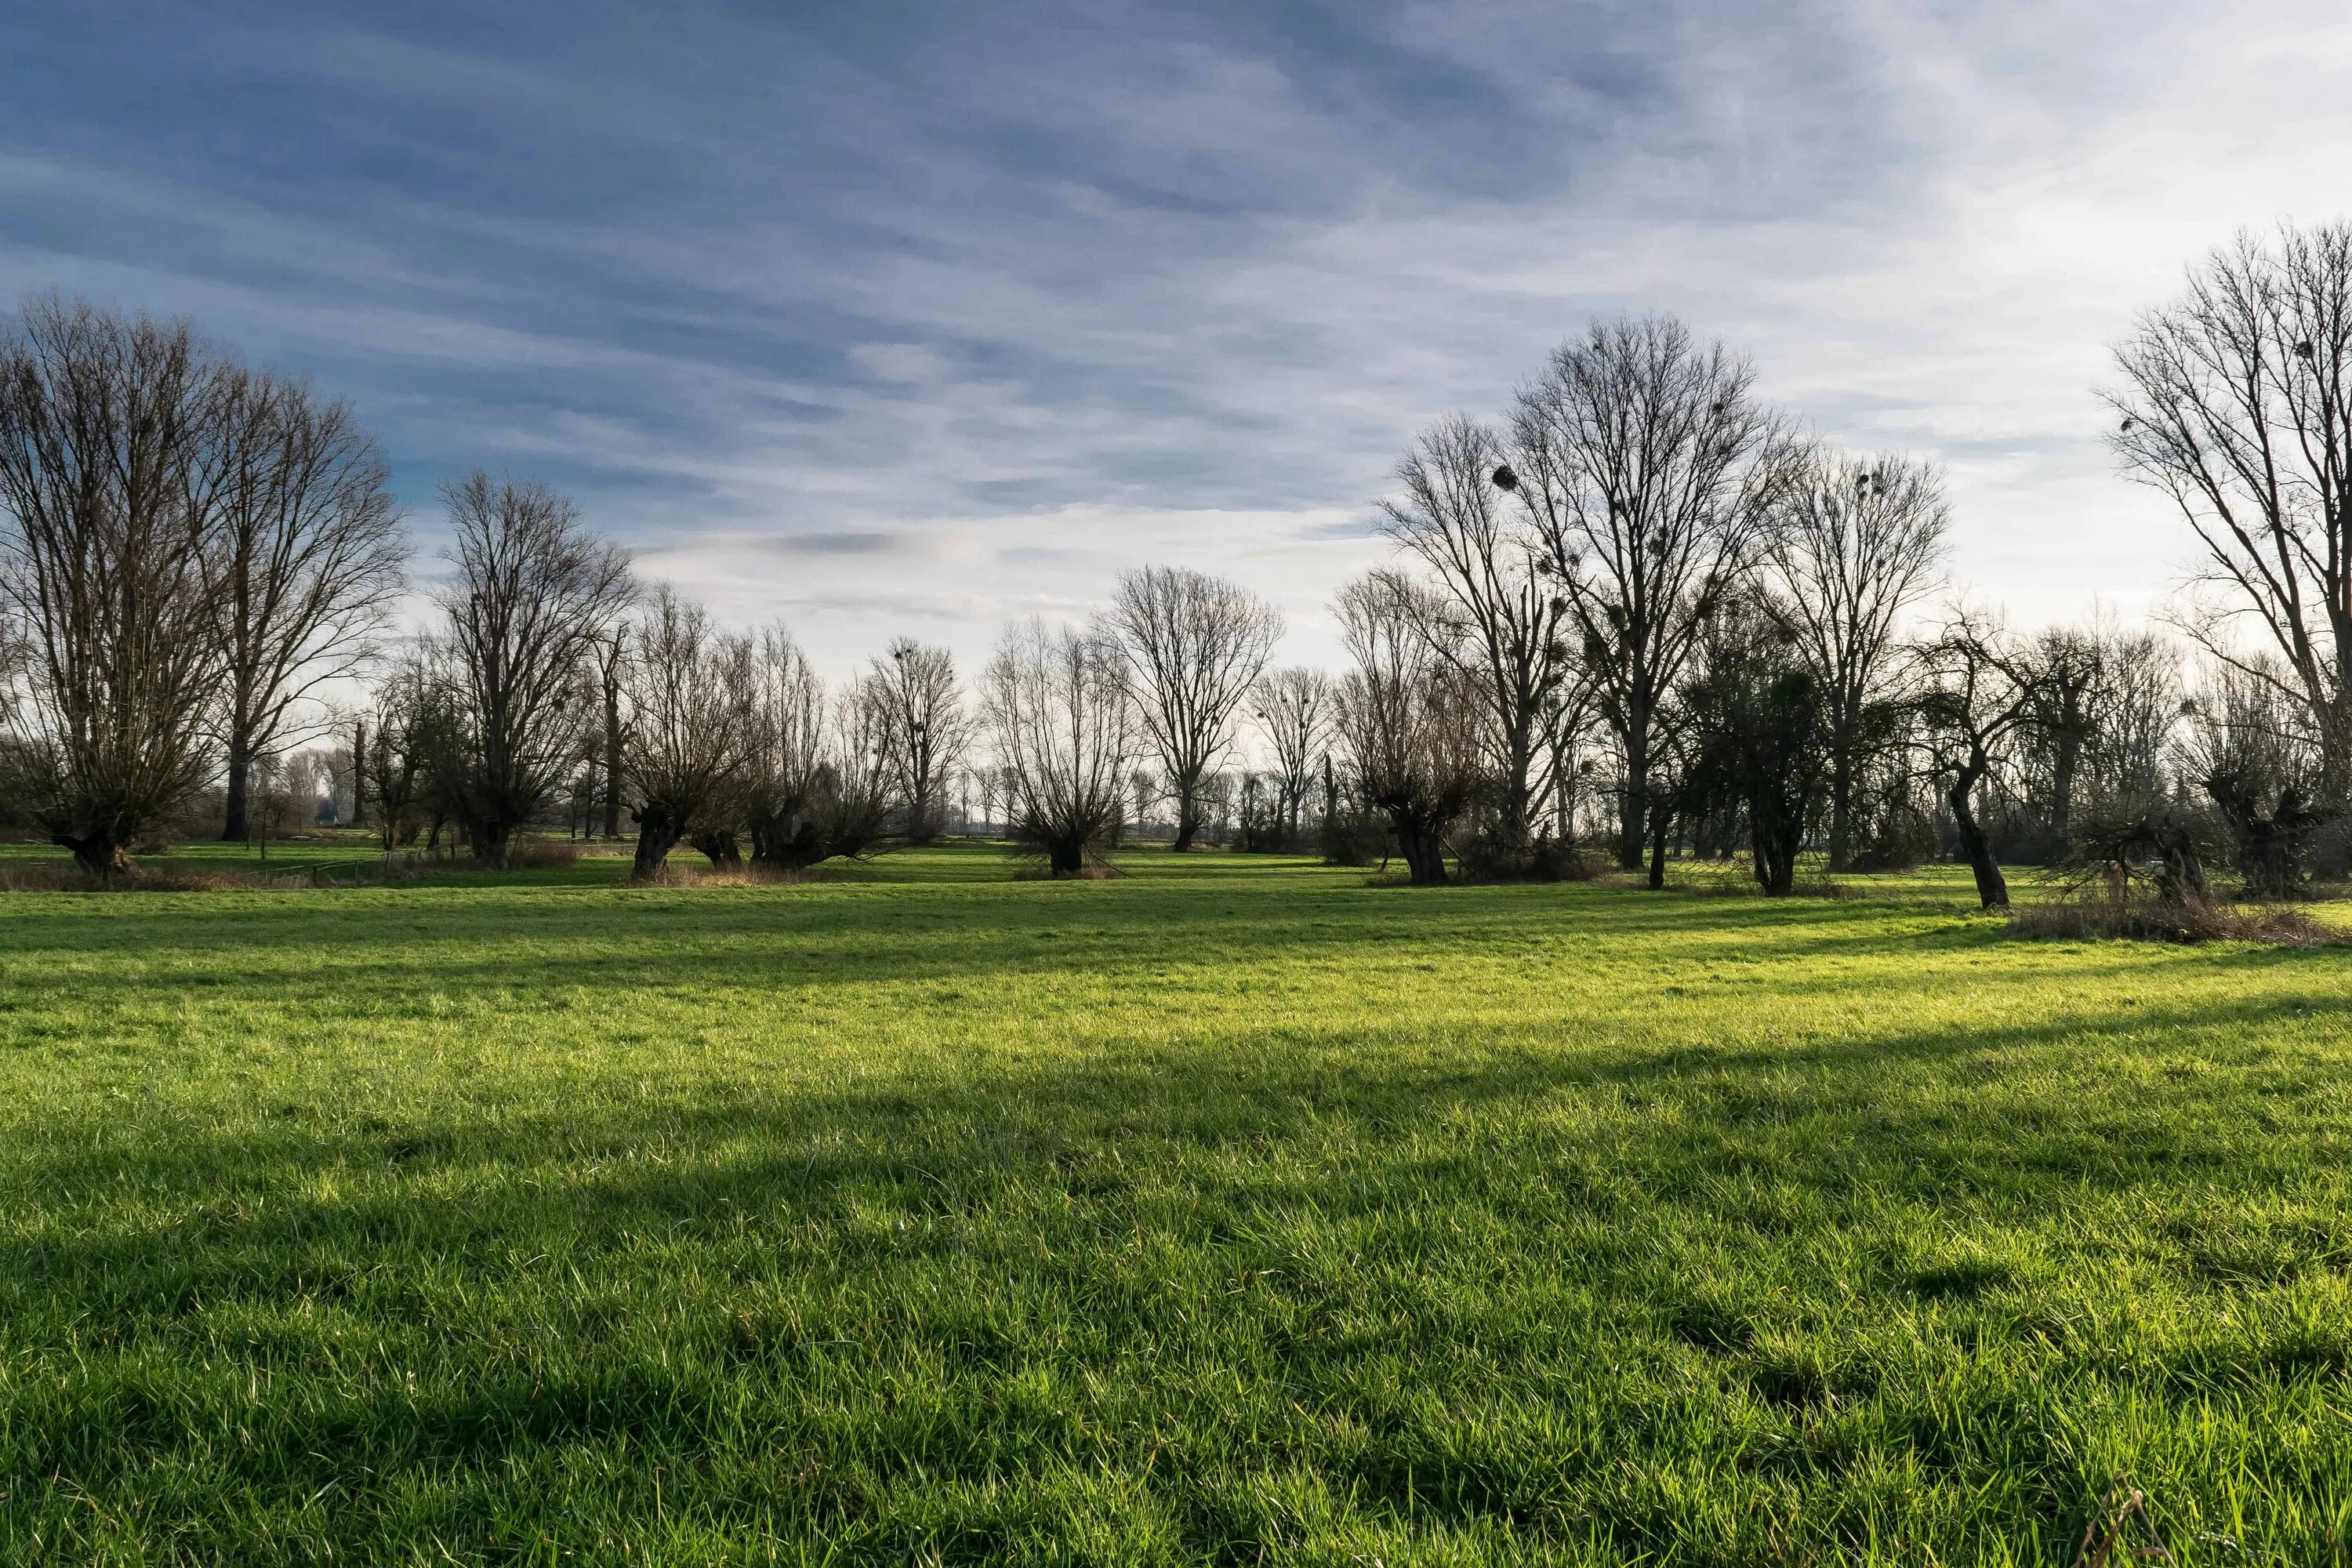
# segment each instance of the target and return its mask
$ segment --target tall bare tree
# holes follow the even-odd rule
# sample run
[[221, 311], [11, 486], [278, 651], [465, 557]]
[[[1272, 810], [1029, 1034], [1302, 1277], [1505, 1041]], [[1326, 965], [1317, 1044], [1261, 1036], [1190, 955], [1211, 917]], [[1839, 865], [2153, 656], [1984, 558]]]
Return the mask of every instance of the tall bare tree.
[[872, 660], [866, 678], [892, 788], [903, 815], [905, 837], [915, 844], [929, 844], [940, 833], [949, 776], [971, 742], [972, 725], [962, 698], [950, 651], [902, 637], [892, 641], [885, 657]]
[[5, 790], [85, 871], [107, 878], [129, 868], [127, 851], [136, 836], [186, 799], [213, 768], [205, 725], [223, 672], [218, 625], [222, 558], [213, 435], [219, 369], [185, 324], [124, 319], [55, 296], [29, 302], [0, 335], [0, 611], [21, 644], [0, 709], [7, 731]]
[[1480, 777], [1478, 721], [1457, 663], [1431, 646], [1427, 628], [1439, 623], [1431, 589], [1391, 572], [1375, 572], [1343, 587], [1336, 606], [1352, 666], [1338, 685], [1337, 727], [1348, 753], [1355, 788], [1366, 805], [1384, 816], [1415, 886], [1446, 882], [1445, 835], [1470, 805]]
[[1753, 366], [1718, 342], [1701, 347], [1678, 320], [1652, 317], [1602, 321], [1555, 351], [1543, 374], [1519, 393], [1513, 426], [1517, 489], [1543, 541], [1577, 636], [1597, 711], [1615, 737], [1622, 768], [1619, 857], [1629, 870], [1642, 862], [1649, 773], [1660, 708], [1689, 659], [1702, 623], [1758, 556], [1790, 445], [1781, 422], [1755, 397]]
[[982, 677], [981, 705], [984, 724], [1004, 768], [1012, 837], [1043, 853], [1055, 875], [1074, 875], [1108, 852], [1124, 821], [1128, 772], [1137, 752], [1137, 727], [1121, 652], [1108, 635], [1096, 630], [1050, 629], [1035, 618], [1008, 627]]
[[1519, 483], [1493, 433], [1467, 416], [1454, 416], [1429, 430], [1396, 470], [1404, 495], [1381, 502], [1388, 534], [1430, 571], [1438, 593], [1401, 602], [1425, 605], [1447, 624], [1427, 629], [1431, 647], [1453, 664], [1478, 701], [1495, 773], [1497, 850], [1513, 857], [1527, 849], [1537, 803], [1549, 789], [1550, 716], [1573, 672], [1572, 651], [1563, 637], [1570, 603], [1547, 583], [1550, 553], [1528, 509], [1509, 501]]
[[341, 401], [320, 401], [304, 381], [233, 367], [220, 374], [215, 416], [220, 472], [216, 491], [222, 546], [220, 595], [226, 675], [219, 719], [226, 769], [225, 840], [247, 837], [248, 774], [257, 758], [273, 754], [302, 732], [289, 719], [320, 684], [352, 675], [370, 657], [404, 583], [404, 542], [385, 464], [375, 440]]
[[[2108, 398], [2120, 418], [2114, 442], [2127, 471], [2167, 493], [2204, 547], [2209, 595], [2188, 628], [2208, 653], [2252, 679], [2277, 681], [2305, 710], [2322, 752], [2320, 792], [2338, 804], [2352, 791], [2352, 225], [2338, 223], [2310, 229], [2285, 228], [2273, 244], [2243, 233], [2191, 270], [2182, 297], [2147, 314], [2116, 352], [2124, 384]], [[2250, 626], [2252, 647], [2235, 634]]]
[[586, 531], [572, 502], [539, 482], [496, 481], [478, 470], [442, 488], [455, 542], [449, 553], [458, 578], [442, 595], [451, 651], [467, 696], [471, 751], [459, 804], [474, 858], [483, 868], [503, 868], [510, 839], [549, 800], [581, 749], [591, 719], [583, 678], [595, 643], [606, 637], [635, 595], [626, 554]]
[[1201, 785], [1232, 746], [1234, 721], [1282, 633], [1281, 614], [1249, 591], [1229, 582], [1185, 568], [1147, 567], [1121, 574], [1109, 616], [1129, 674], [1136, 714], [1170, 779], [1178, 814], [1172, 850], [1189, 850], [1201, 825]]
[[1988, 910], [2008, 908], [2006, 881], [1990, 839], [1978, 816], [1976, 791], [2007, 763], [2010, 742], [2032, 721], [2043, 683], [2027, 658], [2000, 627], [1982, 617], [1956, 610], [1939, 634], [1916, 650], [1924, 689], [1916, 700], [1933, 770], [1944, 785], [1945, 799], [1969, 858], [1981, 906]]
[[708, 611], [662, 584], [641, 615], [625, 683], [628, 712], [623, 771], [639, 827], [632, 875], [642, 879], [660, 873], [673, 847], [698, 828], [712, 825], [713, 807], [727, 805], [729, 788], [749, 766], [753, 735], [748, 718], [756, 697], [754, 647], [750, 637], [724, 636], [712, 626]]
[[1774, 524], [1763, 534], [1773, 615], [1794, 634], [1798, 654], [1811, 674], [1828, 761], [1829, 826], [1827, 848], [1832, 871], [1846, 870], [1853, 856], [1856, 796], [1876, 736], [1891, 739], [1891, 726], [1876, 719], [1891, 712], [1904, 663], [1899, 638], [1902, 616], [1937, 582], [1948, 519], [1940, 476], [1931, 466], [1891, 455], [1853, 458], [1817, 447], [1790, 468], [1789, 481], [1776, 491]]
[[1274, 778], [1285, 837], [1291, 847], [1298, 844], [1305, 805], [1330, 744], [1336, 697], [1331, 679], [1318, 668], [1295, 668], [1267, 671], [1256, 683], [1251, 700], [1252, 711], [1275, 761]]

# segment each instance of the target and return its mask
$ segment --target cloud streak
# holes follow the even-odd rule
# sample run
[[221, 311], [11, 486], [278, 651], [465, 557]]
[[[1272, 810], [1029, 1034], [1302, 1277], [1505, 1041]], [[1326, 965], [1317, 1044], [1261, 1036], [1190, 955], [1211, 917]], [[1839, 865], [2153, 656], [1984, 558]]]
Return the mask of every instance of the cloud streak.
[[2295, 3], [2141, 6], [2126, 29], [2104, 5], [1397, 5], [1352, 7], [872, 8], [763, 21], [720, 10], [312, 11], [223, 23], [158, 9], [135, 26], [36, 21], [0, 73], [0, 289], [58, 286], [173, 313], [352, 398], [383, 431], [428, 545], [436, 481], [476, 464], [549, 476], [645, 558], [745, 621], [785, 614], [835, 668], [913, 625], [977, 658], [1007, 616], [1084, 611], [1122, 566], [1169, 559], [1249, 576], [1292, 611], [1295, 657], [1328, 657], [1321, 607], [1341, 577], [1380, 557], [1368, 507], [1413, 431], [1450, 409], [1497, 413], [1550, 346], [1596, 313], [1668, 309], [1754, 353], [1767, 390], [1832, 439], [1937, 456], [1953, 476], [1961, 575], [2029, 621], [2152, 600], [2185, 559], [2186, 539], [2111, 470], [2095, 397], [2109, 342], [2236, 226], [2330, 216], [2352, 131], [2332, 109], [2352, 68], [2352, 28], [2329, 8]]

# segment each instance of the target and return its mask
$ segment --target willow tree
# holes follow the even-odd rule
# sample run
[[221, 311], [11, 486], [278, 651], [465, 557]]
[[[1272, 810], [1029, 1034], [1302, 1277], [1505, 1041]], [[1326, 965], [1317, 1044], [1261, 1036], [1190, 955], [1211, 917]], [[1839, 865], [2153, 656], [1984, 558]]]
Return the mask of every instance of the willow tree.
[[216, 497], [221, 367], [185, 325], [116, 316], [53, 296], [28, 303], [0, 335], [0, 640], [8, 644], [0, 690], [2, 788], [86, 873], [110, 878], [129, 868], [129, 847], [205, 784], [215, 765], [206, 731], [225, 670], [220, 629], [224, 550]]

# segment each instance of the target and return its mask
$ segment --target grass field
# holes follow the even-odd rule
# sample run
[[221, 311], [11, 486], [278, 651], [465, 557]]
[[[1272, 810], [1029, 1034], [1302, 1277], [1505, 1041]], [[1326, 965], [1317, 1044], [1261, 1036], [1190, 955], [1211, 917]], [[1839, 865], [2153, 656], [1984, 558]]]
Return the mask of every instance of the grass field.
[[2021, 942], [1968, 910], [1963, 881], [1937, 875], [1794, 902], [1586, 887], [1407, 890], [1297, 861], [1139, 856], [1112, 881], [1015, 882], [995, 851], [958, 847], [798, 885], [630, 889], [617, 866], [354, 890], [0, 897], [0, 1563], [2073, 1563], [2102, 1497], [2126, 1474], [2179, 1563], [2338, 1563], [2352, 1529], [2352, 950]]

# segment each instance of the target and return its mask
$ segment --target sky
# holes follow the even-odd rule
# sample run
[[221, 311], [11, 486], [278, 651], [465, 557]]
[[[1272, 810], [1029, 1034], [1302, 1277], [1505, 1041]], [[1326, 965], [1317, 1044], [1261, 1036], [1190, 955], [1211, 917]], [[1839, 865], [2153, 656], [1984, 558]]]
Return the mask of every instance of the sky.
[[247, 359], [306, 374], [382, 434], [429, 588], [444, 540], [436, 486], [476, 467], [553, 482], [640, 562], [742, 626], [781, 617], [834, 675], [903, 633], [981, 658], [1009, 617], [1086, 616], [1128, 566], [1181, 563], [1236, 577], [1284, 607], [1293, 662], [1336, 660], [1326, 605], [1340, 582], [1386, 557], [1373, 507], [1415, 433], [1451, 410], [1498, 416], [1552, 347], [1600, 315], [1669, 311], [1753, 356], [1762, 393], [1830, 441], [1934, 458], [1949, 476], [1955, 584], [2022, 625], [2159, 607], [2193, 563], [2189, 534], [2160, 497], [2125, 481], [2105, 443], [2110, 344], [2234, 230], [2347, 216], [2352, 133], [2352, 13], [2299, 0], [1988, 4], [1820, 3], [1038, 5], [69, 5], [34, 0], [0, 18], [0, 302], [52, 286], [121, 309], [185, 316]]

